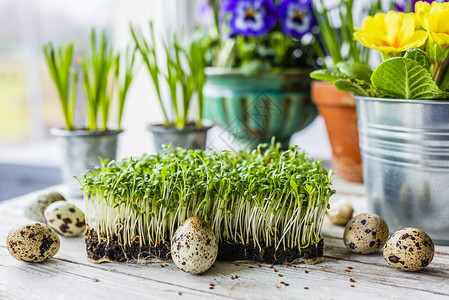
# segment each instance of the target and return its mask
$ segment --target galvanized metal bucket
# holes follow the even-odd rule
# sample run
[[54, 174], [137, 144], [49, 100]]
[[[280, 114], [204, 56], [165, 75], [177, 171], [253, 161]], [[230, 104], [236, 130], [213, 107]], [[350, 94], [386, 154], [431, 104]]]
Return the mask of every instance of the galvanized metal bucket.
[[201, 128], [197, 128], [193, 125], [187, 127], [183, 129], [177, 129], [173, 127], [169, 127], [158, 124], [150, 124], [147, 129], [152, 133], [153, 137], [154, 145], [156, 151], [159, 151], [163, 149], [163, 145], [169, 145], [174, 149], [180, 147], [187, 149], [205, 149], [206, 145], [207, 134], [208, 130], [212, 127], [212, 123], [203, 121], [203, 125]]
[[79, 182], [73, 176], [80, 178], [87, 170], [92, 170], [101, 163], [99, 158], [112, 160], [116, 159], [119, 134], [124, 130], [91, 131], [83, 130], [78, 130], [70, 131], [52, 127], [51, 132], [52, 135], [59, 137], [63, 154], [62, 171], [63, 179], [66, 183], [68, 188], [69, 196], [74, 197], [83, 197]]
[[384, 218], [388, 224], [391, 231], [410, 226], [419, 228], [427, 232], [434, 241], [441, 244], [449, 244], [449, 101], [411, 100], [405, 100], [359, 97], [355, 97], [357, 101], [357, 108], [361, 149], [366, 190], [370, 209]]

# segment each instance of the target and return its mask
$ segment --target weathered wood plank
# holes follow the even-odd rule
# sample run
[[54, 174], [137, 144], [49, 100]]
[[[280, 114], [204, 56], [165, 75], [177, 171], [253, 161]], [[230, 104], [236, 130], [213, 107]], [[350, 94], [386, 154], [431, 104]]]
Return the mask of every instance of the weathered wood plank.
[[[202, 276], [193, 276], [180, 271], [172, 264], [163, 268], [155, 264], [146, 265], [112, 264], [97, 265], [67, 261], [60, 259], [53, 259], [44, 264], [27, 264], [16, 261], [5, 253], [3, 246], [0, 252], [0, 265], [2, 280], [8, 287], [9, 291], [18, 290], [18, 299], [33, 296], [46, 295], [51, 296], [76, 295], [95, 298], [110, 295], [117, 297], [132, 297], [143, 298], [151, 292], [151, 296], [164, 298], [177, 296], [177, 292], [181, 291], [185, 296], [197, 297], [202, 296], [214, 297], [264, 299], [312, 299], [331, 296], [335, 299], [346, 299], [352, 296], [356, 297], [375, 295], [386, 299], [393, 295], [411, 295], [408, 299], [443, 299], [448, 294], [400, 286], [402, 282], [379, 282], [374, 275], [361, 271], [364, 266], [360, 263], [352, 263], [354, 270], [350, 273], [344, 273], [345, 263], [330, 258], [320, 265], [290, 267], [276, 266], [277, 272], [265, 265], [261, 268], [251, 263], [241, 263], [237, 266], [230, 263], [217, 263], [216, 266]], [[208, 290], [209, 283], [215, 284], [214, 290]], [[231, 280], [230, 275], [238, 275], [239, 279]], [[281, 285], [281, 281], [287, 282], [289, 286]], [[356, 282], [350, 283], [348, 278], [353, 278]], [[356, 288], [350, 288], [351, 283]], [[50, 285], [52, 292], [48, 291]], [[308, 273], [303, 273], [306, 268]]]
[[[344, 299], [354, 297], [395, 299], [399, 298], [416, 299], [447, 299], [449, 295], [449, 247], [437, 246], [434, 262], [425, 270], [415, 273], [400, 272], [389, 267], [384, 261], [380, 253], [373, 255], [355, 255], [346, 250], [341, 239], [343, 228], [325, 224], [325, 232], [328, 236], [325, 241], [325, 262], [313, 266], [299, 265], [295, 267], [276, 266], [277, 273], [264, 264], [261, 269], [254, 263], [243, 262], [236, 266], [232, 263], [216, 263], [214, 268], [201, 276], [193, 276], [180, 271], [172, 264], [161, 269], [160, 264], [137, 265], [112, 263], [97, 265], [87, 262], [83, 238], [61, 238], [61, 250], [53, 259], [43, 264], [27, 264], [16, 261], [8, 254], [5, 246], [0, 245], [0, 299], [29, 299], [66, 297], [71, 298], [90, 298], [119, 297], [143, 299], [148, 298], [171, 298], [178, 297], [178, 291], [185, 297], [195, 299], [202, 297], [212, 298], [263, 299], [314, 299], [321, 298]], [[25, 219], [23, 215], [23, 206], [34, 197], [36, 193], [2, 203], [0, 207], [0, 214], [4, 216], [0, 226], [0, 238], [5, 239], [9, 229], [16, 223]], [[359, 212], [364, 211], [365, 202], [361, 196], [348, 194], [335, 197], [349, 197]], [[215, 284], [214, 290], [209, 290], [209, 283]], [[239, 279], [231, 280], [232, 275], [238, 275]], [[348, 272], [344, 270], [349, 266], [354, 268]], [[356, 282], [350, 283], [348, 278], [353, 278]], [[75, 204], [82, 205], [81, 201], [75, 201]], [[281, 281], [290, 285], [284, 286]]]
[[[5, 287], [2, 292], [1, 299], [55, 299], [60, 298], [75, 299], [105, 299], [111, 297], [115, 299], [143, 299], [150, 298], [166, 299], [174, 297], [180, 292], [188, 299], [197, 299], [201, 297], [208, 297], [212, 295], [206, 285], [203, 291], [163, 282], [159, 280], [149, 280], [145, 278], [85, 266], [81, 264], [71, 263], [57, 259], [52, 259], [42, 264], [24, 263], [17, 261], [8, 255], [6, 250], [3, 246], [0, 250], [0, 274], [1, 282]], [[213, 294], [218, 299], [224, 299], [218, 294]]]

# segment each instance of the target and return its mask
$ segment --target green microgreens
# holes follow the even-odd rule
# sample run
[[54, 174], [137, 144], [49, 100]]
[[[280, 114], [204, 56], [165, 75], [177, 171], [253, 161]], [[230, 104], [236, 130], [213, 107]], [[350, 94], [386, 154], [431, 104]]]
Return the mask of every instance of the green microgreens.
[[239, 243], [256, 247], [276, 247], [274, 249], [298, 247], [302, 248], [319, 242], [321, 238], [321, 229], [329, 198], [335, 192], [331, 188], [331, 173], [322, 168], [320, 161], [312, 161], [295, 147], [285, 151], [280, 151], [280, 145], [261, 145], [251, 152], [230, 153], [232, 152], [213, 153], [201, 150], [168, 149], [156, 155], [146, 155], [139, 159], [128, 159], [107, 164], [103, 162], [99, 170], [83, 177], [83, 190], [85, 194], [86, 218], [88, 226], [97, 232], [99, 238], [109, 242], [115, 234], [122, 245], [129, 245], [137, 239], [141, 245], [147, 244], [152, 245], [170, 241], [175, 231], [189, 216], [199, 216], [208, 221], [220, 243]]

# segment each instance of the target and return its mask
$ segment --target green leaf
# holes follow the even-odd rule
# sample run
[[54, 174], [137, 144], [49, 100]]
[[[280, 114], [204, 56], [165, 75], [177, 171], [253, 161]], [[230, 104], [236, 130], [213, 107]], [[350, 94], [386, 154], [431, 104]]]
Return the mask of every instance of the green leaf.
[[297, 192], [298, 190], [296, 182], [292, 179], [291, 181], [290, 179], [290, 185], [293, 189], [293, 190]]
[[425, 68], [427, 67], [427, 58], [425, 52], [419, 49], [418, 49], [415, 48], [407, 50], [407, 51], [403, 57], [406, 58], [408, 58], [418, 62], [419, 63]]
[[349, 92], [355, 95], [362, 96], [370, 96], [370, 94], [362, 87], [358, 84], [353, 82], [350, 80], [337, 80], [334, 84], [338, 91], [339, 90], [345, 92]]
[[343, 74], [350, 78], [353, 78], [358, 80], [362, 80], [368, 83], [370, 82], [370, 77], [371, 79], [372, 72], [371, 68], [362, 63], [352, 62], [341, 62], [337, 64], [337, 66], [338, 70]]
[[249, 76], [255, 76], [263, 74], [264, 72], [268, 72], [270, 70], [270, 66], [266, 61], [259, 59], [253, 59], [253, 60], [242, 63], [240, 67], [240, 70], [244, 75]]
[[406, 99], [438, 99], [446, 96], [445, 92], [441, 91], [433, 79], [430, 73], [419, 63], [411, 59], [399, 57], [389, 59], [380, 64], [374, 72], [371, 78], [373, 86], [377, 89], [391, 97]]
[[311, 78], [314, 79], [323, 81], [328, 82], [334, 82], [341, 79], [346, 79], [348, 78], [344, 75], [338, 72], [329, 70], [327, 69], [321, 69], [319, 70], [313, 71], [310, 75]]
[[428, 56], [429, 61], [433, 64], [437, 64], [440, 65], [445, 63], [449, 56], [449, 47], [442, 47], [436, 42], [432, 41], [428, 41], [426, 49], [426, 52]]

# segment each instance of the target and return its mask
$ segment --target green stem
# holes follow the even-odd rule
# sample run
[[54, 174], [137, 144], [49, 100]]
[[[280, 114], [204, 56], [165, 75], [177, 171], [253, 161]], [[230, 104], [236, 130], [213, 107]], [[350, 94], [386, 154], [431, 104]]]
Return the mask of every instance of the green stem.
[[198, 128], [202, 128], [203, 110], [203, 96], [202, 92], [198, 91], [198, 104], [199, 108], [198, 113], [198, 119], [196, 123], [196, 127]]
[[432, 77], [433, 77], [438, 86], [441, 80], [441, 76], [443, 73], [444, 64], [440, 64], [436, 63], [432, 65], [431, 70]]
[[394, 54], [382, 52], [380, 50], [379, 52], [381, 56], [383, 62], [384, 61], [395, 56]]

